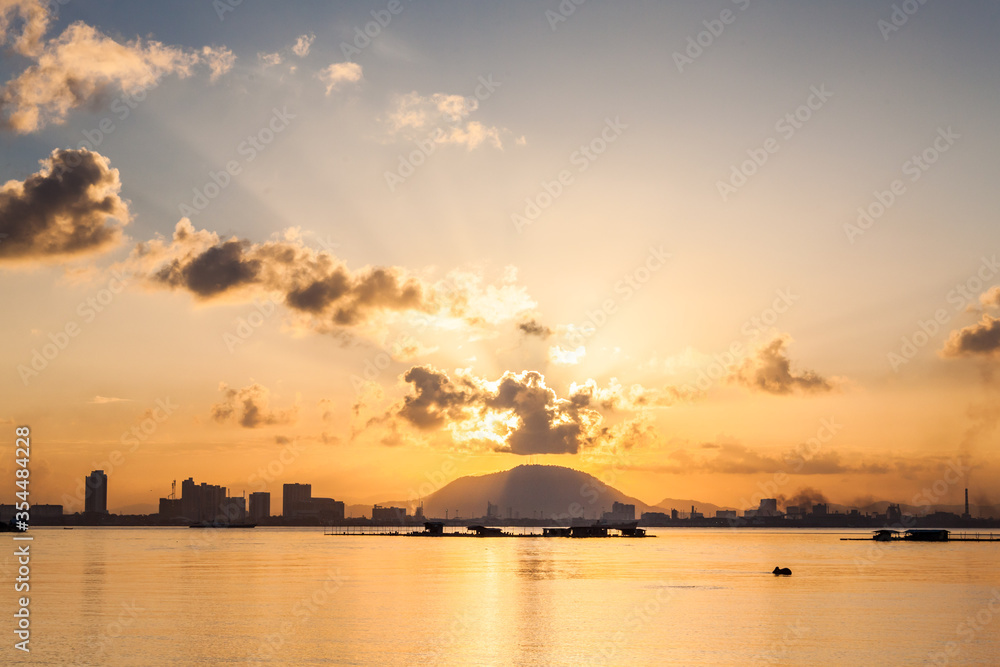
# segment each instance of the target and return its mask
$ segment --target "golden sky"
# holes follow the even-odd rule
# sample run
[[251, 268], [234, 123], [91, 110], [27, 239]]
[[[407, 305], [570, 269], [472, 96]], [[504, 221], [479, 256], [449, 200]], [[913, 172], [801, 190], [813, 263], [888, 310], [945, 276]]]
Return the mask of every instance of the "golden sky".
[[[0, 0], [0, 300], [6, 371], [0, 383], [0, 421], [32, 427], [32, 500], [81, 508], [78, 490], [90, 469], [108, 470], [110, 508], [152, 504], [184, 477], [278, 497], [282, 482], [312, 482], [314, 494], [355, 502], [410, 500], [461, 475], [494, 472], [532, 461], [583, 469], [650, 504], [671, 496], [748, 508], [754, 495], [790, 497], [812, 488], [838, 503], [903, 502], [959, 503], [966, 484], [975, 503], [990, 503], [997, 482], [995, 365], [1000, 341], [1000, 241], [994, 221], [998, 48], [991, 32], [1000, 7], [924, 5], [902, 22], [888, 3], [851, 2], [819, 7], [783, 2], [583, 5], [567, 16], [556, 2], [507, 6], [396, 2], [282, 10], [270, 4], [142, 6]], [[0, 472], [13, 478], [10, 454]]]

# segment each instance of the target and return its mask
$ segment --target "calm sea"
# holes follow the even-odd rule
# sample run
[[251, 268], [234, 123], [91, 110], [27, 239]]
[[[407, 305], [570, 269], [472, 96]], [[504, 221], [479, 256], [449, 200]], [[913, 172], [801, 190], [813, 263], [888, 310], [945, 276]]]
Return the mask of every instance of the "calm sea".
[[[368, 665], [452, 664], [457, 665], [754, 665], [889, 665], [1000, 664], [1000, 543], [892, 544], [838, 540], [844, 533], [802, 530], [653, 529], [653, 539], [482, 538], [420, 538], [400, 536], [326, 536], [321, 529], [202, 530], [153, 528], [68, 530], [37, 528], [31, 530], [30, 656], [14, 650], [15, 570], [11, 534], [0, 535], [4, 584], [0, 664], [68, 665], [79, 664], [177, 665], [275, 664]], [[792, 568], [792, 577], [774, 577], [769, 571], [778, 565]]]

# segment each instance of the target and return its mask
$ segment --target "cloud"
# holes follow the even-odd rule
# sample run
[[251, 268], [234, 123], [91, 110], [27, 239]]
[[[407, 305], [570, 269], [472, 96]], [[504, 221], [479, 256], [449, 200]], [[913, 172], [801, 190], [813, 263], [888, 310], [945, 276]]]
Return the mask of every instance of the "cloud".
[[506, 132], [503, 128], [487, 126], [477, 121], [466, 120], [479, 106], [478, 100], [455, 94], [435, 93], [425, 97], [415, 91], [396, 96], [393, 107], [385, 119], [391, 136], [411, 140], [432, 140], [436, 143], [465, 145], [470, 151], [484, 143], [502, 150], [501, 133]]
[[114, 397], [106, 397], [97, 395], [92, 398], [88, 403], [101, 405], [106, 404], [121, 402], [127, 402], [132, 400]]
[[215, 47], [205, 46], [202, 50], [202, 56], [210, 71], [210, 81], [215, 82], [219, 77], [231, 70], [235, 63], [236, 57], [231, 50], [225, 47]]
[[27, 56], [32, 56], [38, 53], [42, 48], [44, 35], [48, 28], [49, 17], [48, 3], [44, 3], [40, 0], [0, 0], [0, 46], [5, 44], [8, 33], [12, 27], [20, 22], [21, 32], [13, 41], [15, 52]]
[[812, 393], [828, 392], [834, 388], [831, 382], [811, 371], [804, 371], [798, 375], [792, 372], [791, 363], [785, 353], [785, 349], [792, 339], [786, 335], [780, 335], [756, 350], [754, 355], [743, 360], [739, 366], [732, 370], [729, 380], [753, 390], [776, 394], [787, 394], [797, 391]]
[[601, 387], [591, 378], [580, 384], [574, 382], [570, 384], [569, 391], [570, 398], [576, 402], [586, 405], [599, 405], [602, 409], [610, 411], [620, 410], [637, 411], [655, 407], [666, 407], [691, 400], [699, 395], [699, 391], [670, 385], [660, 388], [649, 388], [636, 383], [626, 386], [621, 384], [616, 378], [612, 377], [606, 387]]
[[550, 337], [553, 333], [552, 329], [539, 323], [535, 319], [531, 319], [518, 323], [518, 329], [527, 336], [536, 336], [543, 339]]
[[255, 428], [263, 426], [294, 423], [297, 418], [298, 406], [280, 411], [270, 411], [269, 406], [270, 391], [265, 387], [255, 383], [237, 390], [230, 387], [224, 381], [218, 388], [223, 394], [223, 400], [211, 407], [211, 416], [217, 423], [236, 423], [245, 428]]
[[85, 23], [77, 22], [67, 27], [62, 34], [31, 53], [34, 63], [0, 89], [0, 108], [6, 117], [5, 125], [17, 133], [31, 133], [50, 123], [62, 124], [70, 110], [95, 103], [113, 90], [132, 93], [153, 87], [164, 75], [173, 74], [183, 78], [191, 74], [193, 66], [202, 60], [196, 52], [151, 41], [136, 40], [123, 44], [111, 39]]
[[722, 441], [702, 444], [695, 449], [677, 449], [667, 453], [663, 462], [654, 466], [636, 467], [645, 470], [672, 474], [699, 473], [744, 475], [782, 473], [790, 475], [811, 475], [864, 474], [879, 475], [905, 472], [910, 475], [916, 469], [932, 470], [937, 460], [916, 466], [912, 457], [892, 457], [883, 456], [874, 461], [865, 461], [859, 453], [846, 455], [834, 450], [826, 449], [811, 456], [804, 454], [800, 446], [776, 455], [753, 449], [739, 443]]
[[[257, 57], [264, 68], [272, 67], [282, 64], [290, 51], [296, 56], [303, 59], [309, 52], [312, 44], [315, 39], [315, 35], [313, 33], [300, 35], [290, 47], [286, 47], [278, 51], [269, 53], [265, 52], [258, 52]], [[290, 68], [294, 71], [295, 67]]]
[[[130, 216], [127, 203], [118, 196], [121, 186], [118, 170], [111, 168], [108, 158], [85, 149], [73, 150], [56, 149], [47, 159], [41, 161], [42, 169], [22, 181], [9, 181], [0, 188], [0, 261], [77, 255], [102, 251], [117, 245], [122, 240], [121, 225], [129, 224]], [[113, 219], [121, 224], [110, 224]]]
[[312, 44], [315, 39], [315, 35], [311, 33], [309, 34], [305, 34], [298, 37], [295, 43], [291, 48], [294, 54], [299, 57], [303, 58], [308, 55]]
[[387, 115], [391, 132], [398, 133], [407, 129], [427, 129], [442, 119], [453, 123], [462, 120], [478, 108], [478, 101], [458, 95], [436, 93], [429, 96], [421, 96], [415, 91], [396, 96], [394, 109]]
[[661, 394], [636, 385], [626, 388], [612, 380], [606, 388], [599, 387], [593, 379], [580, 384], [572, 384], [565, 398], [546, 385], [545, 377], [537, 371], [505, 372], [497, 381], [490, 381], [460, 369], [452, 376], [439, 369], [425, 365], [411, 367], [402, 377], [411, 390], [401, 401], [380, 416], [367, 420], [367, 427], [386, 425], [395, 443], [404, 441], [401, 425], [411, 426], [417, 434], [448, 433], [455, 444], [470, 447], [482, 447], [520, 455], [577, 453], [587, 450], [588, 456], [600, 458], [656, 439], [655, 430], [642, 412], [634, 418], [609, 423], [598, 409], [640, 411], [657, 401]]
[[537, 305], [516, 282], [516, 271], [506, 271], [502, 285], [482, 286], [482, 276], [454, 271], [444, 280], [433, 282], [399, 267], [366, 267], [353, 271], [330, 252], [307, 247], [292, 229], [282, 238], [258, 244], [234, 238], [223, 241], [215, 233], [195, 229], [187, 218], [177, 223], [171, 242], [160, 239], [138, 244], [122, 267], [140, 277], [147, 287], [187, 291], [201, 301], [264, 298], [280, 299], [296, 318], [298, 328], [321, 333], [338, 333], [347, 330], [382, 329], [391, 316], [421, 317], [427, 325], [453, 328], [460, 323], [475, 328], [521, 317]]
[[319, 72], [318, 76], [321, 81], [326, 84], [326, 95], [328, 96], [343, 83], [352, 83], [360, 81], [363, 75], [361, 66], [352, 62], [344, 62], [340, 63], [333, 63]]
[[979, 296], [979, 300], [983, 307], [1000, 307], [1000, 286], [994, 286]]
[[258, 59], [265, 68], [278, 65], [282, 63], [283, 57], [280, 52], [269, 53], [259, 52], [257, 55]]
[[448, 430], [457, 443], [488, 444], [492, 449], [521, 455], [575, 453], [608, 437], [609, 431], [601, 426], [602, 419], [599, 413], [586, 407], [586, 398], [578, 401], [559, 398], [546, 384], [543, 376], [536, 371], [507, 372], [494, 383], [466, 374], [459, 374], [454, 379], [442, 371], [429, 366], [415, 366], [406, 372], [402, 378], [412, 386], [412, 393], [404, 398], [402, 403], [383, 418], [391, 424], [398, 418], [420, 430]]
[[954, 331], [952, 331], [941, 352], [944, 357], [979, 356], [995, 356], [1000, 349], [1000, 319], [994, 318], [985, 313], [979, 323]]
[[582, 359], [586, 354], [586, 347], [582, 345], [572, 349], [564, 348], [560, 345], [556, 345], [549, 348], [549, 360], [553, 363], [559, 365], [574, 365], [579, 364]]
[[486, 126], [477, 121], [471, 121], [463, 127], [453, 127], [442, 134], [436, 135], [435, 140], [439, 143], [465, 145], [470, 151], [484, 142], [487, 142], [495, 148], [502, 149], [502, 144], [499, 128]]
[[191, 256], [187, 262], [176, 260], [163, 267], [153, 276], [153, 280], [175, 288], [182, 287], [202, 298], [210, 297], [257, 281], [261, 265], [260, 260], [248, 258], [244, 251], [250, 247], [247, 241], [230, 240], [208, 248], [201, 253]]

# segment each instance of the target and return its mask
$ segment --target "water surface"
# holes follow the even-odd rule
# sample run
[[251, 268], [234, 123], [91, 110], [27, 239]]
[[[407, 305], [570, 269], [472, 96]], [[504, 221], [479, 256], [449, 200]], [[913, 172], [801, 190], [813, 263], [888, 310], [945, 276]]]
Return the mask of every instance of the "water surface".
[[[909, 665], [998, 664], [1000, 650], [1000, 543], [890, 544], [838, 540], [846, 533], [802, 530], [652, 529], [653, 539], [483, 538], [420, 538], [401, 536], [326, 536], [321, 529], [194, 530], [186, 528], [34, 528], [31, 567], [32, 652], [28, 658], [11, 647], [16, 594], [5, 585], [3, 663], [46, 665], [89, 664], [156, 665], [164, 664], [471, 665], [615, 665], [880, 664]], [[776, 564], [793, 569], [791, 578], [770, 575]], [[7, 555], [5, 579], [13, 582], [13, 559]]]

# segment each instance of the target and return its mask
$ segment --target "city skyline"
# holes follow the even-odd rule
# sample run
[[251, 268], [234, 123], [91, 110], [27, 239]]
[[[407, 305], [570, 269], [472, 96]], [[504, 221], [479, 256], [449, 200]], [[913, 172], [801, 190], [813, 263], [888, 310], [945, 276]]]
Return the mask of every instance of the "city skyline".
[[994, 445], [1000, 266], [989, 181], [998, 151], [996, 5], [921, 5], [913, 14], [862, 1], [804, 7], [749, 1], [616, 8], [600, 5], [469, 7], [459, 4], [303, 7], [291, 14], [264, 3], [179, 3], [178, 7], [0, 1], [0, 271], [5, 318], [0, 331], [11, 364], [0, 388], [0, 422], [33, 430], [32, 493], [53, 503], [79, 487], [80, 470], [105, 470], [120, 508], [156, 502], [168, 480], [213, 479], [227, 488], [261, 493], [304, 478], [350, 503], [410, 498], [421, 488], [532, 462], [581, 469], [641, 499], [708, 497], [730, 506], [774, 484], [785, 497], [811, 487], [844, 506], [880, 499], [908, 502], [948, 480], [939, 503], [959, 506], [967, 486], [976, 505], [994, 505], [1000, 468]]
[[[141, 509], [136, 506], [117, 512], [108, 510], [108, 478], [102, 470], [94, 470], [84, 478], [82, 509], [78, 508], [80, 495], [63, 494], [62, 500], [66, 505], [35, 500], [32, 510], [46, 522], [58, 521], [60, 517], [89, 517], [102, 523], [116, 515], [125, 518], [140, 516], [157, 517], [160, 521], [208, 524], [224, 524], [262, 521], [273, 518], [317, 520], [322, 524], [369, 517], [354, 511], [373, 504], [313, 496], [311, 483], [283, 482], [273, 515], [270, 491], [246, 492], [204, 482], [196, 483], [193, 477], [183, 480], [178, 495], [176, 479], [171, 483], [171, 494]], [[860, 516], [868, 517], [870, 509], [885, 504], [889, 514], [874, 514], [898, 523], [902, 506], [914, 511], [914, 515], [958, 519], [992, 519], [996, 506], [978, 506], [969, 502], [969, 488], [964, 488], [964, 513], [949, 512], [955, 505], [942, 501], [943, 494], [928, 491], [908, 504], [883, 498], [862, 508], [829, 502], [823, 493], [815, 489], [805, 489], [792, 496], [767, 497], [767, 493], [777, 488], [762, 489], [733, 507], [699, 499], [680, 500], [668, 499], [645, 503], [593, 478], [578, 490], [564, 495], [558, 513], [532, 510], [531, 519], [564, 523], [574, 520], [633, 521], [636, 515], [636, 502], [640, 502], [642, 521], [662, 522], [666, 520], [711, 518], [733, 520], [761, 517], [786, 517], [791, 519], [828, 514]], [[435, 497], [433, 493], [425, 497], [380, 501], [391, 505], [374, 504], [370, 517], [372, 521], [389, 522], [425, 518], [424, 504]], [[517, 511], [486, 499], [486, 509], [481, 518], [494, 521], [528, 519], [523, 503]], [[690, 512], [670, 506], [691, 502]], [[553, 466], [520, 466], [518, 470], [529, 468], [552, 470]], [[5, 512], [14, 513], [13, 505], [0, 504]], [[458, 519], [460, 510], [456, 507], [452, 519]], [[434, 492], [451, 489], [451, 483]], [[619, 502], [618, 495], [633, 503]], [[555, 468], [578, 474], [573, 469]], [[463, 500], [459, 503], [468, 509], [468, 503]], [[444, 509], [444, 518], [448, 518], [449, 509]], [[460, 483], [474, 477], [452, 481]], [[241, 495], [229, 495], [232, 490]]]

